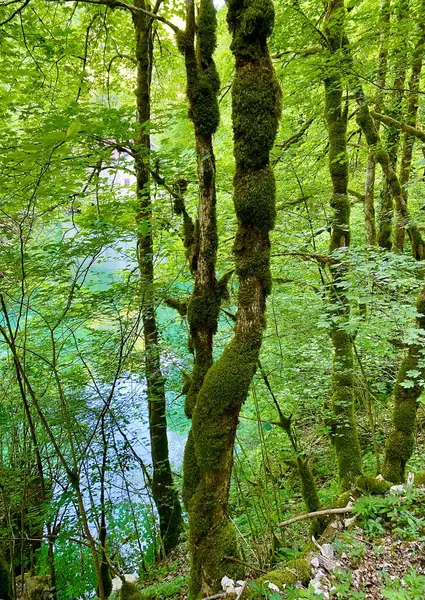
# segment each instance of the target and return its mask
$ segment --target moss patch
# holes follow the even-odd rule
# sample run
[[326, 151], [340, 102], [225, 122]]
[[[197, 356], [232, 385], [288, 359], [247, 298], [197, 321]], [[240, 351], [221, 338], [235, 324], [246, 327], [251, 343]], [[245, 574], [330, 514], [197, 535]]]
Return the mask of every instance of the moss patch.
[[376, 495], [380, 495], [384, 494], [388, 491], [392, 484], [393, 483], [383, 480], [381, 480], [371, 476], [362, 475], [356, 479], [356, 488], [363, 493], [368, 494]]
[[187, 586], [187, 578], [183, 576], [168, 581], [157, 583], [140, 590], [140, 594], [139, 598], [142, 600], [162, 600], [168, 598], [181, 598]]
[[120, 600], [142, 600], [142, 596], [140, 588], [134, 583], [126, 581], [124, 581], [121, 588], [120, 593]]
[[299, 581], [304, 585], [308, 585], [311, 577], [311, 568], [306, 559], [297, 559], [287, 562], [283, 568], [274, 570], [262, 576], [256, 580], [258, 584], [266, 584], [266, 582], [270, 582], [276, 585], [281, 589], [288, 585], [293, 585]]

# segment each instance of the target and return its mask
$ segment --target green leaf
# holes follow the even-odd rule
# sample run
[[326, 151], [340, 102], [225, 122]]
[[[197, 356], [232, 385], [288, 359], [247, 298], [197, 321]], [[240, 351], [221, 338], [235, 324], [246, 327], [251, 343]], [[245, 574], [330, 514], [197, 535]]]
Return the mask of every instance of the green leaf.
[[69, 139], [74, 137], [79, 133], [81, 129], [81, 124], [77, 121], [75, 121], [70, 124], [66, 133], [66, 139]]

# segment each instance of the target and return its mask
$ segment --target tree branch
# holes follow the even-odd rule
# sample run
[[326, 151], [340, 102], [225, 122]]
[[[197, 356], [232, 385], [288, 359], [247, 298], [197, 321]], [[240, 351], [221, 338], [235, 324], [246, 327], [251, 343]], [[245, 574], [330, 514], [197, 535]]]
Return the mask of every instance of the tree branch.
[[384, 115], [373, 110], [369, 110], [371, 116], [375, 119], [388, 125], [396, 127], [409, 134], [425, 142], [425, 131], [401, 122], [387, 115]]
[[290, 524], [315, 517], [339, 514], [350, 513], [354, 511], [354, 507], [347, 506], [347, 507], [327, 509], [312, 512], [297, 516], [282, 522], [277, 526], [281, 527], [285, 527]]

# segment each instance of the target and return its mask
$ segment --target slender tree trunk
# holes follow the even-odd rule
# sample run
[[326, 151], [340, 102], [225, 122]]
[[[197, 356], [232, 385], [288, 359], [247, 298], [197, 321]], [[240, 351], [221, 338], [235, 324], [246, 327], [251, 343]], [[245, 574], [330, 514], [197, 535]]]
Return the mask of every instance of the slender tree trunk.
[[382, 143], [364, 96], [362, 88], [360, 83], [357, 80], [354, 84], [359, 106], [357, 117], [357, 122], [361, 128], [365, 136], [368, 146], [376, 149], [376, 153], [377, 161], [381, 166], [387, 186], [391, 190], [392, 196], [396, 199], [397, 209], [407, 226], [408, 233], [412, 248], [415, 248], [415, 258], [418, 260], [425, 258], [425, 243], [417, 227], [410, 217], [409, 212], [402, 191], [399, 179], [391, 164], [391, 157], [384, 147]]
[[265, 322], [265, 301], [271, 285], [269, 232], [273, 227], [275, 216], [275, 185], [274, 176], [269, 160], [269, 154], [275, 139], [280, 111], [280, 90], [268, 52], [267, 39], [273, 28], [274, 12], [272, 3], [250, 0], [243, 5], [235, 0], [229, 2], [228, 22], [233, 36], [232, 49], [236, 59], [236, 70], [233, 88], [233, 121], [236, 168], [234, 183], [234, 201], [238, 222], [235, 246], [236, 269], [239, 279], [238, 309], [234, 337], [221, 356], [207, 372], [192, 413], [192, 442], [198, 468], [197, 486], [193, 488], [189, 506], [191, 554], [191, 572], [190, 595], [195, 598], [218, 591], [221, 577], [240, 574], [240, 565], [225, 558], [237, 554], [235, 531], [227, 516], [228, 498], [235, 437], [240, 409], [245, 400], [257, 366]]
[[[190, 331], [189, 345], [194, 354], [194, 364], [186, 396], [185, 411], [188, 418], [192, 417], [205, 376], [213, 363], [213, 338], [217, 329], [221, 298], [224, 292], [216, 278], [216, 261], [218, 240], [216, 218], [216, 168], [212, 137], [219, 125], [219, 111], [218, 102], [219, 80], [213, 57], [216, 44], [216, 30], [217, 26], [216, 11], [212, 0], [200, 0], [198, 19], [196, 24], [194, 0], [188, 0], [186, 4], [186, 30], [178, 36], [178, 45], [184, 57], [187, 82], [187, 95], [189, 102], [189, 115], [194, 125], [199, 192], [198, 213], [195, 224], [190, 220], [181, 197], [175, 203], [176, 211], [184, 217], [185, 240], [191, 271], [195, 278], [193, 291], [187, 309]], [[199, 482], [200, 471], [191, 429], [185, 449], [183, 477], [183, 499], [189, 513], [193, 494]]]
[[[417, 116], [419, 103], [420, 79], [423, 57], [425, 49], [425, 2], [422, 7], [419, 24], [421, 32], [416, 44], [413, 54], [413, 61], [411, 74], [409, 84], [409, 93], [406, 114], [404, 121], [409, 126], [416, 127]], [[407, 207], [408, 197], [408, 191], [407, 187], [410, 179], [410, 171], [415, 137], [406, 132], [404, 133], [403, 144], [399, 178], [401, 187], [401, 194], [403, 198], [403, 202]], [[396, 232], [396, 247], [401, 251], [404, 247], [405, 234], [408, 224], [401, 213], [397, 211]], [[418, 255], [418, 250], [415, 245], [415, 236], [411, 241], [411, 248], [413, 256]]]
[[[369, 148], [366, 170], [365, 193], [364, 211], [365, 216], [366, 243], [374, 246], [377, 242], [377, 237], [375, 215], [375, 188], [376, 166], [376, 156], [373, 148]], [[383, 0], [381, 4], [380, 27], [381, 39], [378, 63], [377, 88], [377, 99], [375, 105], [375, 110], [379, 113], [382, 109], [383, 95], [383, 88], [385, 87], [387, 71], [388, 57], [388, 37], [390, 29], [390, 23], [391, 5], [390, 0]], [[385, 214], [381, 214], [381, 243], [384, 243], [383, 235], [385, 218]], [[376, 123], [377, 130], [379, 131], [379, 123]], [[391, 214], [390, 216], [390, 226], [391, 224]]]
[[106, 547], [107, 530], [106, 521], [106, 512], [105, 493], [106, 477], [108, 453], [108, 444], [105, 426], [105, 416], [102, 414], [101, 423], [102, 447], [102, 460], [100, 468], [100, 512], [99, 535], [99, 542], [101, 549], [101, 566], [100, 564], [102, 582], [105, 599], [110, 597], [112, 590], [112, 579], [107, 558]]
[[[391, 87], [392, 91], [391, 100], [389, 108], [390, 115], [397, 119], [400, 118], [404, 93], [404, 88], [406, 73], [406, 66], [407, 50], [408, 46], [405, 42], [406, 33], [405, 29], [409, 13], [409, 0], [401, 0], [397, 6], [397, 22], [393, 33], [396, 37], [398, 41], [393, 57], [393, 61], [395, 72], [393, 83]], [[384, 248], [389, 249], [393, 248], [397, 250], [397, 245], [392, 241], [393, 227], [394, 203], [395, 200], [397, 213], [400, 214], [400, 209], [398, 205], [397, 200], [393, 195], [393, 190], [386, 179], [381, 194], [380, 217], [379, 240], [379, 245]], [[400, 137], [400, 133], [398, 129], [390, 126], [385, 133], [385, 147], [389, 155], [392, 169], [396, 171]], [[379, 125], [377, 129], [379, 134]]]
[[[164, 553], [168, 554], [177, 544], [183, 527], [181, 508], [177, 492], [174, 486], [169, 457], [167, 430], [165, 384], [161, 369], [158, 328], [156, 322], [154, 292], [154, 255], [152, 225], [152, 209], [149, 185], [149, 172], [150, 136], [146, 129], [150, 119], [150, 88], [152, 68], [152, 34], [150, 17], [140, 13], [133, 15], [136, 45], [137, 79], [136, 94], [138, 130], [135, 141], [139, 155], [136, 161], [136, 191], [139, 209], [137, 214], [138, 230], [138, 257], [141, 276], [142, 298], [142, 315], [146, 357], [145, 368], [147, 387], [149, 418], [149, 425], [153, 471], [152, 484], [152, 493], [159, 516], [161, 537]], [[144, 0], [135, 0], [135, 7], [149, 9]]]
[[[344, 0], [329, 0], [325, 18], [325, 34], [332, 53], [332, 63], [329, 67], [329, 74], [325, 79], [325, 113], [329, 137], [329, 168], [333, 189], [331, 204], [333, 213], [330, 250], [333, 251], [350, 246], [350, 203], [348, 195], [348, 166], [347, 143], [348, 103], [343, 99], [344, 87], [342, 78], [343, 64], [346, 60], [343, 41], [345, 12]], [[361, 473], [361, 456], [354, 414], [354, 381], [353, 346], [350, 333], [345, 329], [349, 316], [349, 303], [337, 285], [345, 273], [341, 262], [333, 267], [333, 278], [330, 297], [332, 308], [338, 318], [338, 324], [332, 328], [331, 337], [334, 350], [332, 381], [332, 407], [334, 414], [334, 431], [333, 439], [337, 457], [340, 486], [344, 490], [349, 488]], [[335, 59], [342, 63], [340, 69], [334, 63]]]
[[374, 193], [375, 187], [376, 165], [376, 157], [373, 151], [370, 151], [368, 155], [366, 167], [365, 193], [364, 210], [365, 221], [366, 243], [371, 246], [376, 245], [377, 238], [375, 216]]

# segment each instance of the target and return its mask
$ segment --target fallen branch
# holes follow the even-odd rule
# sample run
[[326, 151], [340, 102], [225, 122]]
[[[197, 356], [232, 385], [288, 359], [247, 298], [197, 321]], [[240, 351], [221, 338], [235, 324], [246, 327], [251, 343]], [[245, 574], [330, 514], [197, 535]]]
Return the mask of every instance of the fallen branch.
[[346, 507], [329, 509], [325, 509], [300, 515], [279, 523], [279, 527], [284, 527], [293, 523], [312, 518], [317, 517], [337, 514], [341, 514], [353, 512], [353, 507], [348, 506]]

